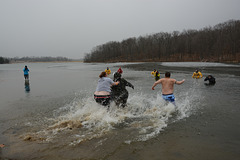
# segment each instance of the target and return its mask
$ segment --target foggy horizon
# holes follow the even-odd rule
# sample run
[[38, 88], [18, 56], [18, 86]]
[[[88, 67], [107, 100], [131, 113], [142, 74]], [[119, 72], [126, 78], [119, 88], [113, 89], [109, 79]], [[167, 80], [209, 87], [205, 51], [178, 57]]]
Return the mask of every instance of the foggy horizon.
[[90, 53], [93, 48], [111, 41], [116, 41], [120, 42], [131, 37], [136, 37], [150, 35], [154, 33], [180, 31], [191, 29], [198, 30], [231, 20], [240, 20], [240, 12], [238, 8], [240, 1], [236, 0], [204, 0], [200, 1], [184, 0], [181, 1], [175, 0], [166, 1], [162, 0], [124, 0], [120, 1], [114, 0], [99, 0], [81, 1], [71, 0], [67, 1], [61, 0], [36, 1], [26, 0], [15, 0], [9, 1], [0, 1], [0, 18], [1, 22], [0, 29], [0, 56], [9, 58], [18, 57], [66, 57], [72, 59], [82, 59], [86, 53]]

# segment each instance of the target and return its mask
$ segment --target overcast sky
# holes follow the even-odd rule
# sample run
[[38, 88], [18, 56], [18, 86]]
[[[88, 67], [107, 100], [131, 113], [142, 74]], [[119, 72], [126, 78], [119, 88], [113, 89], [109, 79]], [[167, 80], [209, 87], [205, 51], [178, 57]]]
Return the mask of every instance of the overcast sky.
[[120, 41], [132, 37], [137, 37], [160, 32], [182, 31], [185, 29], [201, 29], [207, 26], [213, 26], [231, 19], [240, 20], [240, 0], [0, 0], [0, 56], [7, 57], [40, 56], [60, 56], [77, 59], [84, 57], [85, 53], [90, 53], [92, 48], [110, 41]]

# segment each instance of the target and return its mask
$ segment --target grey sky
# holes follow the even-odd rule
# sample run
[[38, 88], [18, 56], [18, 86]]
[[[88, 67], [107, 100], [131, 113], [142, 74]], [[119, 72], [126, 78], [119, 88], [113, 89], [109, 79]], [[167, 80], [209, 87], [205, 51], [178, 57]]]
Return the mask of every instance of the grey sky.
[[121, 41], [130, 37], [137, 37], [160, 32], [182, 31], [185, 29], [200, 29], [208, 26], [212, 26], [226, 21], [231, 19], [240, 20], [240, 0], [0, 0], [0, 56], [6, 57], [41, 56], [61, 56], [71, 58], [83, 58], [84, 54], [90, 52], [93, 47], [111, 41]]

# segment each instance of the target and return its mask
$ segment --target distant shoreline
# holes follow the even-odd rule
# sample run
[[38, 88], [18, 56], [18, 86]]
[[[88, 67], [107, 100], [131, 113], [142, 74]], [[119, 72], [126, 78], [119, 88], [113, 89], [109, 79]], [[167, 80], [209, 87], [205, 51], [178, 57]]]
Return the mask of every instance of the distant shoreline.
[[228, 63], [235, 64], [239, 64], [240, 62], [236, 60], [237, 61], [220, 61], [222, 62], [214, 61], [109, 61], [103, 62], [95, 61], [87, 62], [81, 61], [84, 63], [154, 63], [169, 62], [201, 62], [205, 63], [203, 62], [210, 63]]
[[[174, 62], [181, 62], [179, 61], [117, 61], [101, 62], [85, 62], [82, 60], [76, 60], [72, 61], [18, 61], [14, 62], [6, 63], [3, 64], [8, 64], [25, 63], [72, 63], [76, 62], [85, 63], [154, 63], [169, 62], [169, 63]], [[239, 62], [237, 61], [228, 61], [224, 62], [208, 61], [180, 61], [183, 62], [201, 62], [206, 63], [204, 62], [209, 63], [218, 63], [235, 64], [239, 64]]]
[[36, 61], [38, 62], [34, 61], [18, 61], [16, 62], [11, 62], [7, 64], [11, 64], [22, 63], [66, 63], [79, 62], [83, 63], [83, 61], [44, 61], [46, 62], [42, 61]]

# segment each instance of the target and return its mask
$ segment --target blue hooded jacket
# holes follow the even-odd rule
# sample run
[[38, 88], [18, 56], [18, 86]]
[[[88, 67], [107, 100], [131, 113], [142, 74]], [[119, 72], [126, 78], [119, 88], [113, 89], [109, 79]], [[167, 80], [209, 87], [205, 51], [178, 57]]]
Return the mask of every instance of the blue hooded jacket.
[[28, 75], [29, 69], [27, 68], [25, 68], [23, 69], [24, 75]]

